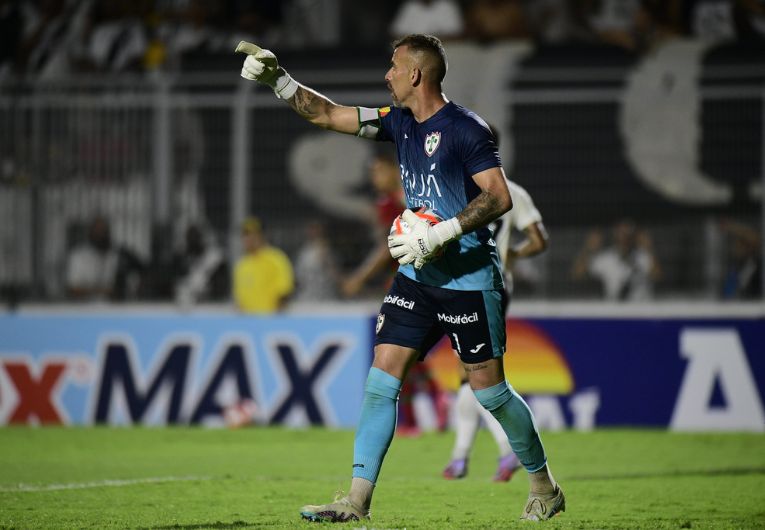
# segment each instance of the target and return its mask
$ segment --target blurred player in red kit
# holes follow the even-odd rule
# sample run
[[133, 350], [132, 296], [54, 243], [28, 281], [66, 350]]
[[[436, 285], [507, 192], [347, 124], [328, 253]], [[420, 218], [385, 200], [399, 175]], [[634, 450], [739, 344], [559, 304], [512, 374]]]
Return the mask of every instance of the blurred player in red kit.
[[[347, 297], [354, 297], [371, 281], [386, 272], [385, 289], [389, 288], [399, 264], [391, 257], [387, 242], [388, 233], [396, 217], [403, 212], [406, 206], [398, 164], [392, 154], [382, 152], [375, 155], [370, 164], [369, 171], [370, 180], [375, 191], [376, 229], [375, 240], [379, 242], [366, 259], [360, 265], [342, 284], [342, 292]], [[448, 427], [448, 399], [433, 377], [426, 363], [416, 363], [412, 368], [402, 387], [399, 399], [397, 429], [397, 434], [404, 436], [416, 436], [420, 432], [414, 408], [414, 397], [419, 391], [427, 394], [432, 401], [436, 416], [437, 427], [441, 432]]]

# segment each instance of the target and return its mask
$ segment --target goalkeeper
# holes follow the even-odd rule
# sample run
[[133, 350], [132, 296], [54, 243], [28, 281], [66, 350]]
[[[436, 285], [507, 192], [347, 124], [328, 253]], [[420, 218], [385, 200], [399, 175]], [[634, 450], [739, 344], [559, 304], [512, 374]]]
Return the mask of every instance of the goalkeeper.
[[[241, 76], [267, 85], [301, 117], [325, 129], [395, 143], [408, 210], [401, 215], [412, 228], [409, 233], [388, 237], [391, 256], [399, 261], [400, 268], [378, 314], [373, 363], [367, 378], [360, 421], [355, 436], [351, 486], [348, 495], [327, 504], [303, 506], [301, 516], [312, 521], [342, 522], [368, 519], [373, 491], [395, 430], [397, 398], [409, 366], [422, 359], [444, 334], [462, 362], [475, 397], [499, 422], [529, 476], [530, 492], [521, 519], [545, 520], [565, 509], [564, 495], [548, 469], [547, 458], [530, 409], [505, 379], [502, 358], [505, 350], [504, 293], [501, 263], [488, 224], [512, 208], [512, 202], [494, 139], [486, 123], [474, 113], [448, 100], [440, 89], [448, 67], [442, 43], [432, 35], [409, 35], [395, 42], [390, 67], [385, 77], [394, 107], [373, 108], [341, 106], [294, 80], [278, 63], [273, 53], [243, 41], [236, 50], [247, 54]], [[411, 210], [423, 206], [431, 207], [444, 221], [432, 226], [416, 217]]]

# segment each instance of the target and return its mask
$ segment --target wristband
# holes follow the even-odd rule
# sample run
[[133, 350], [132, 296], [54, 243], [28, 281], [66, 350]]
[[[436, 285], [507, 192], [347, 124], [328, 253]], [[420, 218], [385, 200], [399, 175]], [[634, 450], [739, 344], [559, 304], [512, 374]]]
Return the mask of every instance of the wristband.
[[285, 71], [282, 69], [283, 74], [277, 78], [274, 84], [274, 92], [278, 98], [287, 100], [293, 97], [298, 88], [299, 84]]
[[431, 245], [432, 248], [439, 247], [444, 245], [452, 241], [460, 238], [462, 234], [462, 228], [456, 217], [454, 217], [436, 224], [432, 227], [431, 232], [433, 239], [436, 239], [437, 245]]

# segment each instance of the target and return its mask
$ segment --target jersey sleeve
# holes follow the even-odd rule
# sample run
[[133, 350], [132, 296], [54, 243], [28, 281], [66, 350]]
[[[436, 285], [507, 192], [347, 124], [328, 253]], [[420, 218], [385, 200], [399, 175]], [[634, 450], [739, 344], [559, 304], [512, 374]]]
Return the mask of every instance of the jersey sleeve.
[[502, 165], [495, 139], [488, 126], [478, 117], [474, 115], [473, 119], [466, 119], [462, 128], [461, 145], [462, 158], [465, 169], [469, 175], [473, 175], [491, 168], [498, 167]]
[[359, 129], [356, 136], [382, 141], [393, 141], [394, 138], [393, 129], [394, 114], [391, 107], [370, 108], [366, 107], [357, 107], [359, 119]]

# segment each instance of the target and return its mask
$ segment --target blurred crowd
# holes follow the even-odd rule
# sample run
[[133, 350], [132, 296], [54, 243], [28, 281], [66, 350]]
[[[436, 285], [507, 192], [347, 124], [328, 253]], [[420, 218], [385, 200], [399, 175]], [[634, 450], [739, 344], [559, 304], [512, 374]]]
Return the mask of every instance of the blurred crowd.
[[[355, 269], [342, 270], [336, 248], [326, 235], [324, 222], [318, 220], [308, 221], [301, 244], [290, 254], [270, 242], [259, 218], [248, 217], [239, 228], [242, 242], [240, 255], [232, 256], [209, 230], [194, 224], [188, 226], [183, 244], [164, 262], [155, 259], [146, 261], [128, 245], [112, 240], [109, 221], [103, 216], [94, 217], [67, 253], [65, 269], [65, 299], [72, 301], [174, 300], [180, 309], [187, 309], [200, 302], [231, 302], [242, 313], [268, 314], [283, 311], [294, 303], [325, 303], [335, 300], [380, 297], [388, 288], [398, 265], [389, 255], [384, 235], [379, 233], [404, 207], [399, 191], [384, 187], [384, 180], [398, 184], [395, 164], [379, 154], [370, 163], [370, 173], [377, 197], [369, 228], [377, 245]], [[615, 302], [648, 302], [656, 298], [663, 285], [662, 262], [655, 250], [651, 232], [625, 217], [608, 227], [595, 228], [585, 236], [577, 253], [571, 257], [569, 275], [560, 279], [570, 284], [579, 298]], [[713, 298], [719, 300], [757, 300], [762, 298], [762, 239], [758, 230], [749, 224], [720, 217], [713, 228], [721, 239], [722, 269]], [[516, 289], [523, 299], [540, 295], [539, 261], [530, 267], [518, 266], [530, 259], [509, 264]], [[513, 232], [510, 241], [518, 241], [524, 234]]]
[[[170, 122], [172, 233], [158, 238], [153, 214], [155, 189], [151, 182], [154, 123], [149, 113], [120, 109], [101, 112], [56, 107], [40, 126], [43, 157], [26, 156], [30, 134], [19, 115], [0, 134], [0, 250], [0, 297], [11, 302], [26, 297], [56, 300], [174, 300], [183, 307], [202, 301], [233, 301], [241, 311], [273, 312], [294, 303], [378, 296], [395, 269], [382, 242], [394, 208], [379, 226], [368, 227], [377, 245], [362, 253], [327, 235], [330, 219], [301, 220], [300, 227], [275, 227], [262, 208], [254, 207], [266, 224], [251, 218], [236, 239], [225, 233], [229, 213], [209, 196], [209, 181], [228, 171], [225, 164], [211, 172], [211, 151], [225, 152], [226, 134], [214, 116], [178, 105]], [[347, 47], [385, 48], [392, 39], [410, 33], [433, 33], [447, 41], [486, 44], [520, 41], [542, 46], [570, 45], [608, 47], [641, 55], [680, 35], [711, 45], [765, 44], [765, 0], [403, 0], [370, 3], [339, 0], [0, 0], [0, 82], [17, 76], [52, 81], [71, 75], [193, 70], [191, 57], [229, 55], [242, 38], [279, 51]], [[602, 215], [614, 224], [582, 228], [567, 236], [553, 232], [555, 264], [549, 256], [514, 263], [515, 290], [523, 297], [550, 297], [544, 286], [555, 281], [566, 285], [564, 296], [617, 301], [646, 301], [678, 281], [677, 264], [670, 263], [661, 247], [678, 244], [654, 223]], [[706, 283], [712, 299], [754, 299], [762, 297], [762, 238], [755, 219], [719, 219], [710, 213], [705, 239], [710, 255], [720, 256]], [[366, 202], [396, 203], [400, 191], [398, 169], [392, 157], [370, 157]], [[45, 245], [25, 237], [17, 227], [20, 219], [32, 220], [37, 210], [46, 213], [27, 233], [47, 236]], [[660, 100], [676, 109], [678, 100], [647, 97], [640, 91], [635, 98], [661, 113]], [[265, 282], [257, 292], [273, 291], [269, 299], [249, 300], [245, 294], [255, 278]], [[45, 280], [34, 294], [22, 293], [31, 282]], [[316, 187], [318, 168], [308, 168], [311, 186]], [[40, 187], [30, 194], [34, 174]], [[288, 228], [301, 237], [283, 237]], [[333, 178], [343, 171], [329, 165]], [[376, 221], [380, 212], [364, 215]], [[640, 106], [637, 115], [651, 114]], [[489, 45], [479, 49], [488, 56]]]
[[343, 45], [380, 46], [395, 37], [414, 32], [433, 33], [444, 39], [467, 39], [483, 43], [519, 39], [545, 44], [594, 43], [617, 46], [636, 51], [649, 48], [658, 36], [668, 32], [713, 42], [761, 42], [765, 37], [765, 2], [759, 0], [414, 0], [367, 3], [341, 0], [0, 0], [0, 79], [13, 73], [47, 78], [78, 73], [134, 72], [182, 68], [183, 57], [195, 53], [230, 53], [241, 38], [281, 50]]

